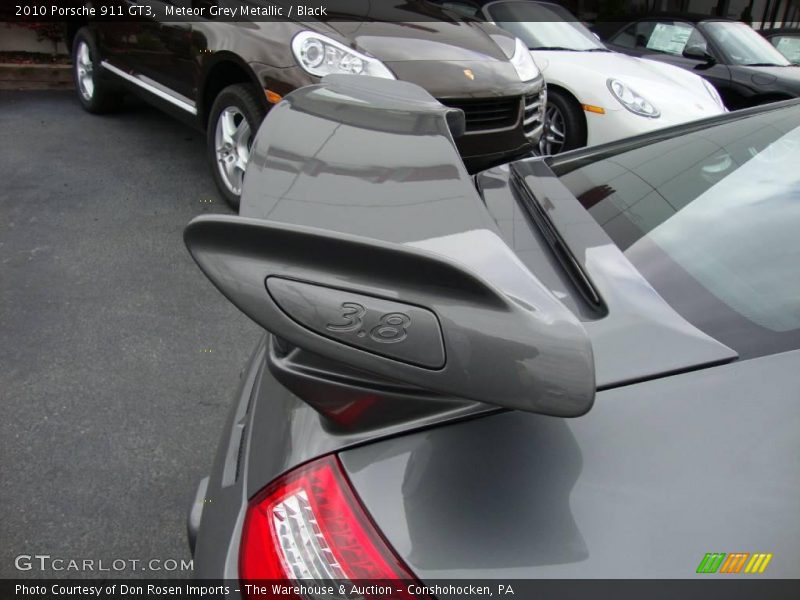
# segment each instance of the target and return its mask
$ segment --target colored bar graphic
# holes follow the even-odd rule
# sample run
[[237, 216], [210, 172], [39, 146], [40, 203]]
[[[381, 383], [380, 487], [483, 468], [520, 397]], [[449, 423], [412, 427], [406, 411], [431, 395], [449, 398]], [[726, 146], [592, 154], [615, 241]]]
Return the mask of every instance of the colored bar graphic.
[[749, 553], [730, 553], [720, 569], [720, 573], [736, 574], [740, 572], [746, 561], [749, 556]]
[[745, 569], [745, 573], [762, 573], [766, 570], [767, 566], [771, 560], [773, 554], [769, 553], [755, 553]]
[[726, 556], [726, 553], [707, 553], [704, 557], [697, 569], [696, 573], [716, 573]]
[[728, 553], [706, 553], [697, 568], [696, 573], [701, 574], [737, 574], [741, 573], [744, 566], [744, 573], [751, 574], [759, 574], [764, 573], [773, 556], [773, 553], [757, 553], [751, 554], [746, 552]]

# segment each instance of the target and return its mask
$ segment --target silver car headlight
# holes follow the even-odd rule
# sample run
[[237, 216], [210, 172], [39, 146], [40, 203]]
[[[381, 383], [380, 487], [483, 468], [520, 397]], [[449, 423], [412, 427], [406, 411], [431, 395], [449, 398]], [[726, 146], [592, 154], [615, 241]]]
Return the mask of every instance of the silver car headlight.
[[510, 60], [522, 82], [530, 81], [539, 76], [540, 71], [535, 63], [527, 46], [518, 38], [515, 39], [515, 50], [513, 55]]
[[310, 74], [320, 77], [330, 74], [360, 74], [391, 79], [397, 79], [394, 75], [381, 61], [346, 46], [326, 36], [310, 31], [304, 31], [296, 34], [292, 41], [292, 50], [296, 60], [303, 69]]
[[637, 115], [650, 118], [656, 118], [660, 117], [660, 112], [655, 105], [632, 89], [630, 86], [616, 79], [610, 78], [607, 81], [608, 88], [613, 96], [621, 103], [624, 108]]
[[716, 88], [712, 84], [706, 80], [701, 78], [702, 83], [709, 94], [714, 100], [723, 110], [727, 112], [727, 108], [726, 108], [722, 99]]

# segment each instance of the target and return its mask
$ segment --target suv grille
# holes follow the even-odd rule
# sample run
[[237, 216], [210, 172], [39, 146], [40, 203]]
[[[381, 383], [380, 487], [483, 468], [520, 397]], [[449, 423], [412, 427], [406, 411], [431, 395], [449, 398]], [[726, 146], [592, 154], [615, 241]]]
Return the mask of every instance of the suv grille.
[[529, 137], [533, 134], [535, 129], [542, 123], [542, 110], [546, 100], [546, 92], [542, 90], [541, 94], [535, 94], [529, 95], [524, 98], [524, 106], [523, 127], [525, 134]]
[[492, 130], [513, 127], [518, 121], [520, 106], [520, 97], [505, 97], [503, 98], [481, 99], [448, 99], [440, 101], [446, 106], [463, 110], [465, 114], [466, 133]]

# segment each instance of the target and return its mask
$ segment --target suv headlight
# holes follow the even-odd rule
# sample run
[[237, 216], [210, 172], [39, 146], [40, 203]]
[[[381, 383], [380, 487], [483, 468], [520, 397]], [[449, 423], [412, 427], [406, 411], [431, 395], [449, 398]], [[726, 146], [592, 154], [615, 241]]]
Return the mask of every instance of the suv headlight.
[[607, 80], [608, 88], [614, 97], [629, 111], [640, 116], [651, 118], [656, 118], [660, 117], [660, 112], [655, 105], [636, 92], [629, 86], [616, 79], [611, 78]]
[[510, 62], [514, 67], [521, 81], [524, 82], [530, 81], [539, 76], [540, 71], [535, 63], [527, 46], [518, 38], [516, 38], [514, 55], [511, 57]]
[[701, 78], [702, 83], [709, 94], [714, 100], [723, 110], [727, 112], [727, 108], [726, 108], [722, 99], [716, 88], [709, 82], [705, 79]]
[[301, 67], [310, 74], [320, 77], [330, 74], [360, 74], [391, 79], [396, 79], [393, 73], [380, 61], [348, 47], [323, 35], [309, 31], [304, 31], [297, 34], [292, 41], [292, 50], [296, 60]]

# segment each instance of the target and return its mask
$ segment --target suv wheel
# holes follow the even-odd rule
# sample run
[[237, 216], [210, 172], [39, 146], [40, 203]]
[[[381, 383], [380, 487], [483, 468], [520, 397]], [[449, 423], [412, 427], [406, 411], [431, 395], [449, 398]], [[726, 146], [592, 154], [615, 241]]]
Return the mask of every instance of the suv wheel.
[[99, 54], [91, 34], [87, 28], [81, 28], [77, 33], [73, 42], [72, 57], [74, 82], [79, 101], [84, 109], [92, 113], [102, 113], [111, 111], [119, 107], [122, 100], [122, 93], [109, 82], [103, 79], [100, 73]]
[[569, 150], [585, 146], [587, 141], [586, 123], [580, 107], [575, 99], [570, 95], [558, 90], [548, 90], [548, 96], [544, 119], [544, 128], [539, 145], [539, 154], [544, 155], [554, 155]]
[[237, 84], [225, 88], [216, 98], [211, 110], [207, 135], [207, 141], [209, 157], [215, 182], [222, 195], [232, 208], [238, 211], [244, 175], [249, 159], [253, 139], [266, 113], [263, 105], [250, 87], [244, 84]]

